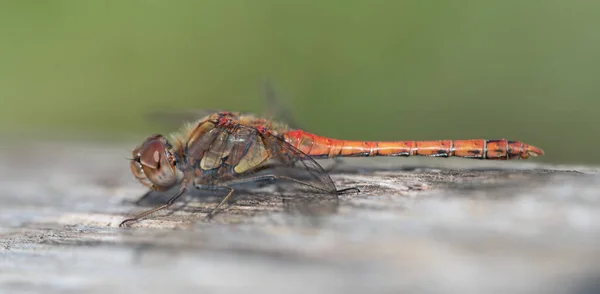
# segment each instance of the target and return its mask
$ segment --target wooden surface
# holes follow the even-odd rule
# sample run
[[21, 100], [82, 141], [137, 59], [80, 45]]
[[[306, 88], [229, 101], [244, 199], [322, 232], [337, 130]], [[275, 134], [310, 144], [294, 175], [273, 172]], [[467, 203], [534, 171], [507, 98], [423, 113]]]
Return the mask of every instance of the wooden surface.
[[0, 293], [182, 293], [193, 290], [197, 293], [364, 293], [371, 290], [381, 293], [497, 293], [600, 293], [600, 179], [595, 168], [540, 165], [530, 161], [488, 162], [475, 160], [391, 158], [348, 160], [331, 174], [339, 188], [357, 186], [361, 193], [341, 195], [338, 210], [314, 216], [291, 210], [283, 199], [265, 191], [239, 196], [236, 202], [207, 223], [202, 217], [217, 201], [192, 195], [186, 199], [187, 204], [124, 228], [116, 227], [124, 218], [160, 202], [162, 195], [147, 197], [140, 206], [131, 204], [144, 194], [145, 189], [135, 181], [129, 172], [127, 159], [132, 145], [111, 146], [57, 143], [41, 143], [3, 149], [0, 159]]

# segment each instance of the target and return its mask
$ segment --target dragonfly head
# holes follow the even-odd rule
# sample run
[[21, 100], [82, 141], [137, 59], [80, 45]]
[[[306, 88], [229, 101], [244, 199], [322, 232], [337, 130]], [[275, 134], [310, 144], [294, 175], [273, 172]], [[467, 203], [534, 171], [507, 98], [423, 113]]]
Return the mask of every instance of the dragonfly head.
[[141, 183], [155, 190], [167, 190], [177, 183], [180, 178], [181, 173], [176, 167], [176, 162], [170, 150], [170, 144], [162, 135], [154, 135], [149, 137], [139, 146], [132, 151], [133, 158], [131, 160], [130, 167], [133, 174]]

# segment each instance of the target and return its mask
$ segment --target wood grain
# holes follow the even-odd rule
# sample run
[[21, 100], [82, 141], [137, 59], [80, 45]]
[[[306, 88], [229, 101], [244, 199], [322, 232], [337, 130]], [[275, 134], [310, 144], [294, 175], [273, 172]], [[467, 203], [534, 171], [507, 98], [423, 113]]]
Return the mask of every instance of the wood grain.
[[269, 191], [256, 191], [240, 196], [209, 223], [202, 218], [216, 203], [216, 199], [192, 194], [175, 209], [162, 212], [129, 228], [116, 227], [124, 218], [160, 202], [169, 195], [154, 194], [133, 205], [146, 192], [129, 173], [126, 158], [132, 145], [102, 145], [58, 142], [5, 148], [0, 156], [0, 293], [181, 293], [187, 291], [198, 293], [242, 292], [285, 293], [362, 293], [366, 291], [428, 293], [591, 293], [600, 290], [600, 180], [595, 167], [550, 166], [529, 161], [493, 162], [459, 159], [352, 159], [333, 169], [332, 176], [339, 188], [357, 186], [362, 192], [340, 196], [339, 204], [322, 210], [326, 205], [302, 211], [292, 204], [306, 195], [287, 193], [285, 198]]

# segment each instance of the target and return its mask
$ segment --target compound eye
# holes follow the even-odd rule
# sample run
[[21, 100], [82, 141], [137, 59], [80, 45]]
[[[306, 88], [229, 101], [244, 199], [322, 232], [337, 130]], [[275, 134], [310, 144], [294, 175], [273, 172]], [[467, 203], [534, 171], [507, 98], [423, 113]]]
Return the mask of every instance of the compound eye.
[[170, 187], [176, 183], [178, 179], [178, 170], [175, 168], [174, 159], [169, 150], [170, 146], [162, 136], [158, 135], [147, 138], [145, 142], [137, 149], [134, 156], [137, 160], [132, 162], [132, 172], [140, 179], [144, 178], [151, 182], [151, 187], [162, 190]]
[[165, 147], [161, 141], [157, 139], [153, 139], [146, 142], [140, 149], [140, 163], [145, 166], [156, 169], [160, 167], [162, 156], [166, 150], [165, 151]]

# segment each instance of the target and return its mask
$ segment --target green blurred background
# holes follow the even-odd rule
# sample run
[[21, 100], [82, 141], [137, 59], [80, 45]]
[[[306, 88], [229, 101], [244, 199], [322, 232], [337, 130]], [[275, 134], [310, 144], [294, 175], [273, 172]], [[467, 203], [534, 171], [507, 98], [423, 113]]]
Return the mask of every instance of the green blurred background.
[[522, 1], [292, 1], [272, 0], [220, 1], [80, 1], [0, 1], [0, 131], [8, 138], [31, 138], [59, 136], [141, 141], [149, 133], [170, 131], [173, 127], [150, 121], [145, 117], [150, 111], [207, 108], [261, 112], [266, 108], [261, 81], [270, 78], [279, 98], [306, 130], [336, 138], [374, 140], [500, 138], [520, 140], [543, 148], [547, 153], [540, 161], [566, 163], [600, 163], [600, 154], [595, 147], [600, 145], [598, 134], [600, 95], [600, 2], [536, 0]]

